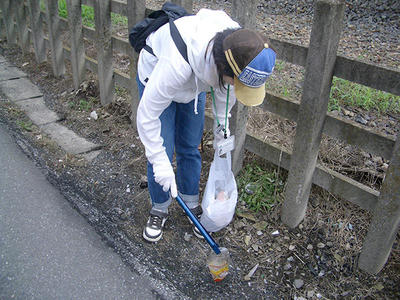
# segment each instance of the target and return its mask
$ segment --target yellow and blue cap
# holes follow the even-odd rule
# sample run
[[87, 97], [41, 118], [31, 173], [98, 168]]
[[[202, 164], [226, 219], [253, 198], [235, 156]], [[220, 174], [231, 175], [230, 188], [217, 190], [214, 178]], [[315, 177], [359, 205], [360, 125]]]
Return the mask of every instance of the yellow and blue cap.
[[267, 79], [273, 71], [275, 65], [276, 53], [269, 46], [261, 35], [256, 32], [246, 29], [239, 29], [226, 37], [223, 42], [225, 56], [234, 74], [234, 87], [236, 98], [245, 105], [250, 106], [255, 106], [261, 104], [265, 97], [265, 83]]

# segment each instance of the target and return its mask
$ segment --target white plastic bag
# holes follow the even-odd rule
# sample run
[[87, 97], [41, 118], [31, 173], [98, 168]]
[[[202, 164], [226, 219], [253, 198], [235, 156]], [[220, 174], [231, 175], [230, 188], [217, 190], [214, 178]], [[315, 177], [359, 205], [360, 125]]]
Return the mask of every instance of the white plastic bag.
[[219, 157], [216, 151], [211, 165], [208, 179], [203, 197], [202, 204], [203, 212], [200, 221], [206, 230], [210, 232], [216, 232], [227, 226], [231, 221], [235, 212], [238, 194], [237, 187], [234, 175], [231, 169], [231, 153], [227, 152], [226, 157]]

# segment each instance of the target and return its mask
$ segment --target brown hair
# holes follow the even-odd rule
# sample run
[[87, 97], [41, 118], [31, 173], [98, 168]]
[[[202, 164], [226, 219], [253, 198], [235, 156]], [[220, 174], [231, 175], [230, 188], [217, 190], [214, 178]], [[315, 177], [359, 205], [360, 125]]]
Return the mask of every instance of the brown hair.
[[205, 59], [209, 49], [212, 42], [213, 42], [212, 53], [217, 69], [220, 88], [224, 87], [223, 75], [225, 75], [233, 78], [234, 74], [225, 56], [223, 48], [223, 42], [226, 37], [230, 34], [240, 29], [241, 28], [229, 28], [217, 33], [209, 42], [205, 54]]

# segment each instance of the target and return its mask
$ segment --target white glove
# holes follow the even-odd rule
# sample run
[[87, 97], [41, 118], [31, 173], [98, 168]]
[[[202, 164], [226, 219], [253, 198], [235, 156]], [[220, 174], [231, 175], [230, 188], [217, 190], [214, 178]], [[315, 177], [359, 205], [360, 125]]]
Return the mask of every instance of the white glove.
[[155, 181], [163, 187], [163, 191], [166, 192], [171, 191], [171, 196], [174, 198], [178, 197], [177, 196], [177, 187], [175, 179], [175, 175], [173, 169], [169, 161], [166, 163], [163, 162], [159, 163], [154, 163], [153, 166], [153, 170]]

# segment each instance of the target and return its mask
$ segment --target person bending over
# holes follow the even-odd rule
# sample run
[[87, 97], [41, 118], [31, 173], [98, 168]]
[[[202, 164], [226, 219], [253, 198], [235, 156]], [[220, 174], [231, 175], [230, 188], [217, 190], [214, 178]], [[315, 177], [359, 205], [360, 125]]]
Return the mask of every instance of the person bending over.
[[[265, 96], [265, 83], [274, 68], [276, 53], [268, 46], [266, 38], [254, 31], [242, 28], [226, 14], [222, 11], [202, 9], [195, 15], [187, 16], [177, 19], [174, 23], [187, 46], [188, 62], [183, 57], [172, 39], [168, 22], [147, 38], [146, 45], [152, 48], [153, 54], [142, 48], [138, 62], [137, 81], [140, 99], [137, 114], [137, 126], [140, 139], [144, 146], [148, 164], [147, 168], [148, 186], [152, 205], [147, 222], [143, 231], [143, 238], [152, 243], [160, 240], [172, 198], [179, 194], [194, 214], [199, 218], [202, 212], [199, 203], [199, 186], [201, 167], [201, 157], [198, 149], [203, 133], [206, 92], [210, 91], [213, 99], [214, 127], [214, 148], [223, 139], [229, 136], [228, 121], [229, 113], [237, 98], [243, 105], [254, 106], [262, 103]], [[176, 176], [171, 163], [175, 151], [176, 157]], [[200, 232], [194, 227], [195, 236], [201, 237]]]

